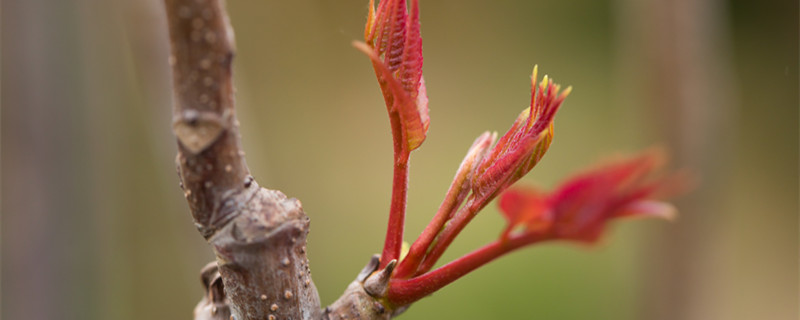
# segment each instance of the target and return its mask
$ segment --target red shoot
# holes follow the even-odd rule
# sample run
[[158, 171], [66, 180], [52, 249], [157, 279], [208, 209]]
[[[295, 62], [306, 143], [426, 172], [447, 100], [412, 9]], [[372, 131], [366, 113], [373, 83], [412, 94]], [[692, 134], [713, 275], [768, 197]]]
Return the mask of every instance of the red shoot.
[[[410, 152], [419, 147], [426, 137], [429, 124], [428, 103], [422, 69], [423, 62], [418, 0], [398, 0], [383, 0], [375, 9], [374, 0], [370, 0], [364, 43], [354, 42], [355, 46], [370, 58], [383, 94], [392, 129], [394, 152], [394, 178], [387, 232], [378, 270], [364, 280], [364, 290], [391, 308], [405, 306], [437, 290], [486, 263], [516, 249], [539, 242], [558, 239], [593, 243], [600, 237], [608, 221], [617, 217], [640, 216], [672, 217], [676, 212], [671, 205], [657, 200], [672, 195], [681, 188], [680, 180], [668, 177], [660, 171], [663, 161], [659, 153], [650, 152], [614, 162], [569, 179], [553, 192], [519, 188], [502, 193], [530, 171], [542, 158], [552, 142], [555, 115], [570, 92], [571, 86], [563, 91], [547, 76], [539, 83], [535, 66], [531, 78], [531, 104], [521, 112], [509, 130], [498, 141], [496, 133], [485, 132], [475, 140], [457, 171], [441, 205], [431, 221], [401, 261]], [[508, 224], [497, 240], [462, 257], [433, 270], [434, 266], [455, 238], [484, 206], [501, 194], [500, 209]]]
[[395, 277], [403, 278], [412, 275], [417, 272], [418, 267], [429, 247], [448, 220], [453, 218], [457, 210], [462, 204], [471, 190], [471, 180], [477, 166], [485, 156], [487, 152], [496, 138], [496, 134], [492, 134], [486, 132], [476, 139], [459, 167], [443, 202], [432, 220], [419, 237], [412, 245], [409, 252], [395, 271]]
[[392, 260], [400, 258], [402, 244], [407, 195], [408, 167], [410, 152], [420, 146], [425, 139], [429, 125], [428, 102], [422, 71], [422, 40], [420, 34], [418, 0], [411, 0], [410, 11], [406, 8], [406, 0], [391, 0], [381, 1], [376, 10], [371, 0], [365, 32], [365, 43], [355, 42], [355, 46], [370, 58], [383, 94], [390, 119], [393, 137], [394, 153], [394, 165], [393, 186], [389, 218], [386, 237], [380, 263], [380, 268], [384, 267]]
[[538, 68], [534, 67], [532, 75], [531, 106], [523, 110], [509, 130], [499, 140], [496, 145], [483, 156], [472, 172], [470, 184], [471, 193], [463, 207], [449, 219], [443, 228], [437, 229], [436, 240], [427, 247], [420, 246], [417, 251], [411, 250], [408, 255], [415, 258], [419, 255], [425, 255], [419, 266], [405, 266], [415, 261], [401, 262], [399, 269], [400, 275], [419, 274], [431, 269], [459, 233], [477, 214], [484, 207], [500, 193], [530, 171], [545, 154], [553, 138], [553, 118], [564, 100], [571, 91], [571, 86], [559, 94], [560, 87], [547, 76], [536, 86]]

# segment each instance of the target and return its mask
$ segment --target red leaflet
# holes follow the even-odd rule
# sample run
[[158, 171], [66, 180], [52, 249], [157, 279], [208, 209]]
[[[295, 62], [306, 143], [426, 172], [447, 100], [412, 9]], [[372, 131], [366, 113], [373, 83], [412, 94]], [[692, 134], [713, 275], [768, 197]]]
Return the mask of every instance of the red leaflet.
[[508, 222], [508, 226], [501, 235], [501, 239], [505, 240], [514, 227], [524, 226], [528, 231], [539, 232], [547, 230], [552, 226], [553, 220], [553, 212], [549, 207], [550, 203], [546, 194], [540, 190], [517, 188], [505, 192], [501, 197], [499, 203], [500, 211]]
[[366, 44], [357, 42], [353, 44], [371, 58], [377, 76], [391, 117], [399, 117], [402, 131], [392, 133], [399, 136], [396, 140], [405, 142], [404, 150], [411, 151], [420, 146], [425, 139], [429, 124], [428, 101], [422, 71], [423, 60], [422, 53], [422, 40], [420, 35], [419, 12], [418, 0], [411, 0], [410, 12], [407, 12], [405, 0], [389, 0], [380, 2], [378, 8], [374, 10], [374, 2], [370, 1], [370, 10], [365, 31]]
[[668, 179], [660, 169], [663, 162], [662, 157], [659, 153], [649, 151], [628, 159], [619, 160], [569, 179], [551, 194], [546, 195], [541, 192], [521, 189], [512, 190], [503, 194], [500, 201], [500, 209], [509, 221], [509, 229], [520, 227], [524, 228], [524, 232], [547, 234], [554, 238], [593, 242], [599, 238], [607, 222], [613, 218], [627, 216], [650, 216], [671, 219], [675, 214], [675, 209], [669, 204], [654, 200], [660, 196], [667, 196], [662, 191], [680, 189], [681, 179]]

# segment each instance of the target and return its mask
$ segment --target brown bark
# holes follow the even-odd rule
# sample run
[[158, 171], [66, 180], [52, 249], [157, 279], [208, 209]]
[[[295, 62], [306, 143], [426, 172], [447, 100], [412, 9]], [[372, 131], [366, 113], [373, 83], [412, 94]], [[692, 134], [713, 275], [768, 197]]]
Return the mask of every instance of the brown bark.
[[213, 266], [206, 269], [204, 280], [208, 293], [196, 310], [195, 319], [219, 319], [230, 312], [230, 319], [318, 319], [321, 314], [318, 294], [311, 280], [305, 248], [309, 222], [298, 200], [289, 198], [277, 191], [260, 188], [250, 175], [241, 148], [237, 121], [235, 117], [231, 65], [234, 52], [233, 34], [221, 0], [165, 0], [171, 46], [170, 63], [173, 71], [174, 91], [173, 128], [178, 140], [178, 174], [196, 226], [214, 250], [224, 292], [220, 292], [220, 283], [216, 279]]
[[[214, 250], [218, 261], [205, 266], [201, 276], [207, 292], [195, 309], [195, 319], [389, 319], [400, 311], [387, 309], [364, 289], [364, 283], [377, 268], [376, 257], [348, 288], [340, 299], [325, 310], [321, 310], [318, 294], [312, 281], [305, 248], [309, 222], [298, 200], [287, 197], [280, 192], [259, 187], [249, 173], [241, 147], [237, 120], [235, 116], [231, 66], [234, 53], [233, 35], [222, 0], [165, 0], [171, 47], [170, 63], [172, 67], [174, 92], [173, 129], [178, 141], [178, 175], [197, 228]], [[369, 280], [373, 285], [384, 288], [389, 278], [377, 273]]]

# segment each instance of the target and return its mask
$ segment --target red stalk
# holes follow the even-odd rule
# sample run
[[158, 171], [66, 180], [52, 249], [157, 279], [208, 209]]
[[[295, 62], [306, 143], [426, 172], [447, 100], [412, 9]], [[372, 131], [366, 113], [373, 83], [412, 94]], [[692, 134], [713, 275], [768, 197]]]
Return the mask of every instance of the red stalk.
[[403, 259], [395, 270], [395, 278], [404, 278], [415, 274], [423, 258], [429, 247], [441, 230], [444, 225], [451, 216], [463, 199], [457, 199], [461, 190], [455, 186], [451, 186], [451, 188], [448, 192], [445, 199], [432, 220], [426, 227], [419, 237], [412, 245], [407, 256]]
[[400, 117], [395, 113], [393, 117], [390, 113], [391, 126], [393, 131], [394, 149], [394, 160], [393, 184], [389, 217], [383, 251], [382, 251], [379, 268], [382, 269], [392, 260], [400, 258], [403, 240], [405, 215], [407, 199], [408, 177], [408, 161], [410, 156], [410, 152], [406, 147], [406, 142], [403, 132]]
[[470, 272], [495, 259], [511, 251], [530, 244], [543, 241], [548, 239], [547, 235], [528, 233], [511, 236], [504, 241], [497, 240], [457, 259], [435, 270], [410, 279], [393, 279], [390, 283], [387, 298], [389, 302], [397, 306], [408, 305], [442, 288]]
[[445, 226], [441, 231], [420, 265], [417, 269], [416, 276], [431, 269], [446, 250], [455, 238], [488, 202], [486, 198], [490, 199], [491, 195], [476, 199], [471, 197], [467, 202], [449, 222]]

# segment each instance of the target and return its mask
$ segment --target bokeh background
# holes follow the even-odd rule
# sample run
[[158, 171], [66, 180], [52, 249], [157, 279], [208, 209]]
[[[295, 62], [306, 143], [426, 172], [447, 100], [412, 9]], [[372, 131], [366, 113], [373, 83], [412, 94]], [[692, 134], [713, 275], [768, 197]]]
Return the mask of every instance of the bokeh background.
[[[703, 0], [513, 1], [423, 0], [421, 4], [425, 65], [432, 120], [427, 142], [412, 155], [407, 240], [412, 241], [434, 213], [466, 148], [482, 130], [505, 131], [529, 99], [529, 76], [532, 66], [575, 88], [557, 118], [555, 142], [542, 162], [521, 183], [551, 187], [575, 170], [608, 156], [660, 145], [672, 150], [674, 166], [692, 169], [701, 180], [697, 189], [676, 202], [682, 214], [676, 222], [638, 221], [615, 225], [601, 244], [590, 248], [566, 244], [549, 244], [520, 251], [476, 271], [412, 307], [402, 319], [730, 319], [798, 319], [798, 1]], [[171, 84], [164, 13], [159, 0], [3, 0], [2, 5], [2, 280], [2, 319], [188, 319], [201, 294], [198, 270], [214, 257], [193, 226], [174, 171], [175, 140], [170, 132]], [[391, 139], [385, 109], [369, 62], [349, 44], [362, 36], [367, 0], [310, 0], [306, 1], [228, 1], [238, 49], [235, 67], [238, 112], [249, 165], [261, 184], [301, 199], [313, 225], [308, 248], [315, 281], [324, 305], [333, 302], [382, 243], [391, 186]], [[491, 205], [464, 232], [443, 260], [450, 260], [497, 237], [504, 221]]]

